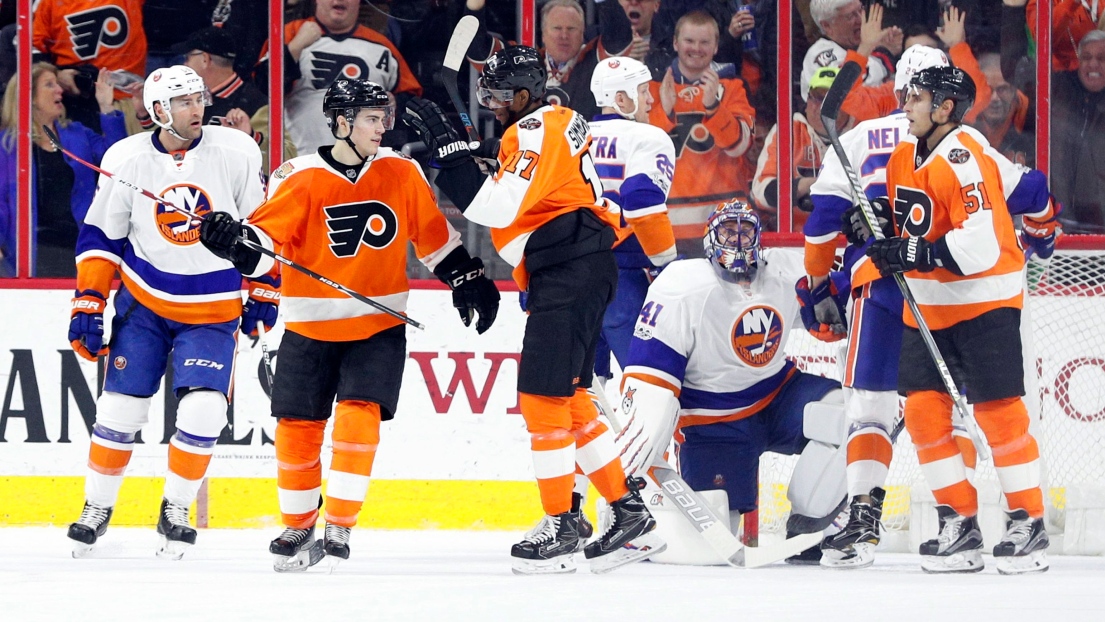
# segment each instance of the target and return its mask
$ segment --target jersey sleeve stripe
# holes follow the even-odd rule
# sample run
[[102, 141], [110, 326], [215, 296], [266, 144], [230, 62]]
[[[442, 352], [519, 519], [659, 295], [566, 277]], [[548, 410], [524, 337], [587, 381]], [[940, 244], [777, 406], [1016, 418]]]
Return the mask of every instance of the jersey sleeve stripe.
[[75, 251], [79, 262], [81, 256], [86, 253], [95, 253], [91, 256], [99, 256], [109, 259], [114, 258], [117, 264], [123, 254], [123, 249], [126, 243], [126, 237], [115, 239], [108, 236], [99, 226], [86, 222], [81, 228]]
[[[292, 296], [283, 296], [281, 303], [281, 314], [286, 322], [309, 322], [339, 320], [382, 314], [382, 312], [360, 301], [349, 298], [319, 298]], [[400, 293], [380, 296], [368, 296], [373, 300], [396, 311], [405, 312], [409, 293], [405, 291]]]
[[648, 374], [671, 377], [674, 385], [681, 386], [685, 375], [687, 364], [687, 358], [657, 338], [645, 339], [634, 337], [630, 346], [626, 369], [632, 369]]

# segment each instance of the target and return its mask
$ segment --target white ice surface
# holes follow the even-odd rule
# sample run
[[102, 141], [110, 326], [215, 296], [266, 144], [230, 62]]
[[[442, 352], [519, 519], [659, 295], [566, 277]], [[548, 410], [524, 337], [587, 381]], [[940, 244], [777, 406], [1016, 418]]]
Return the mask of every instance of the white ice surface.
[[316, 620], [569, 621], [634, 622], [655, 621], [844, 620], [851, 622], [948, 621], [1105, 620], [1105, 558], [1052, 556], [1052, 570], [1040, 575], [1008, 577], [998, 575], [992, 565], [977, 575], [931, 576], [921, 573], [916, 555], [882, 554], [870, 570], [834, 571], [780, 564], [757, 570], [638, 563], [606, 575], [590, 575], [582, 562], [576, 575], [517, 577], [510, 572], [509, 547], [521, 534], [504, 532], [388, 531], [355, 530], [351, 541], [352, 557], [328, 576], [324, 562], [303, 574], [275, 574], [266, 546], [279, 530], [201, 530], [197, 544], [178, 563], [154, 558], [157, 537], [153, 529], [111, 528], [88, 559], [73, 560], [62, 528], [0, 528], [0, 621], [49, 620], [293, 620], [301, 622]]

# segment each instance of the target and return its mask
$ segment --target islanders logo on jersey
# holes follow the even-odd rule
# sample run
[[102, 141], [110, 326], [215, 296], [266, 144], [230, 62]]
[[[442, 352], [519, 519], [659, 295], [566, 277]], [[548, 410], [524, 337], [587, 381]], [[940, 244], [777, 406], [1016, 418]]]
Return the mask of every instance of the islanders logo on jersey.
[[[174, 245], [187, 246], [199, 242], [200, 220], [159, 201], [156, 206], [155, 220], [158, 230], [165, 239]], [[202, 217], [213, 212], [212, 201], [204, 190], [191, 184], [184, 183], [171, 186], [161, 193], [160, 197], [173, 205]]]
[[757, 305], [747, 309], [738, 317], [731, 330], [731, 340], [733, 349], [740, 360], [750, 366], [759, 368], [768, 365], [779, 351], [782, 340], [784, 326], [779, 311], [772, 307], [763, 305]]

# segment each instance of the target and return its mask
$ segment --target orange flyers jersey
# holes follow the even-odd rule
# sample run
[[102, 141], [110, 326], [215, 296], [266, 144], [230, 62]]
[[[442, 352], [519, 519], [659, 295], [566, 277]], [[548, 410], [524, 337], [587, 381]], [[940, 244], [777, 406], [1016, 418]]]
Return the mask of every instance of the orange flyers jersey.
[[714, 64], [723, 89], [719, 106], [711, 115], [702, 104], [702, 87], [696, 82], [685, 81], [679, 73], [676, 62], [672, 69], [675, 80], [676, 100], [672, 116], [668, 116], [660, 103], [660, 82], [650, 82], [650, 90], [655, 101], [649, 115], [649, 122], [668, 132], [675, 146], [676, 162], [675, 173], [668, 199], [668, 209], [676, 239], [701, 238], [704, 224], [718, 203], [738, 195], [748, 196], [751, 185], [751, 174], [739, 174], [739, 161], [752, 142], [754, 122], [754, 110], [748, 101], [743, 83], [730, 64]]
[[486, 180], [464, 214], [471, 221], [490, 227], [492, 241], [502, 258], [515, 267], [514, 278], [522, 289], [529, 280], [523, 264], [525, 246], [534, 231], [559, 216], [583, 208], [593, 210], [600, 219], [616, 229], [620, 220], [617, 206], [602, 198], [603, 187], [589, 148], [592, 141], [588, 123], [577, 113], [570, 109], [547, 104], [520, 119], [504, 132], [498, 156], [500, 167], [498, 172]]
[[[943, 329], [999, 307], [1021, 308], [1023, 255], [1006, 203], [1001, 175], [997, 163], [984, 152], [984, 146], [960, 127], [947, 135], [919, 166], [915, 166], [916, 142], [904, 141], [894, 150], [887, 167], [887, 187], [901, 235], [905, 237], [921, 236], [934, 243], [943, 238], [952, 257], [964, 275], [958, 275], [940, 266], [928, 273], [906, 272], [905, 277], [931, 329]], [[917, 327], [912, 314], [906, 309], [904, 319], [909, 326]]]
[[[803, 114], [795, 112], [792, 123], [792, 180], [801, 177], [816, 178], [828, 145], [811, 126]], [[769, 131], [759, 157], [752, 188], [753, 198], [760, 207], [777, 212], [778, 190], [778, 124]], [[792, 213], [792, 231], [800, 231], [808, 216], [806, 212], [795, 209]]]
[[[435, 197], [418, 164], [388, 148], [381, 148], [375, 157], [364, 165], [356, 179], [349, 179], [329, 165], [318, 152], [284, 162], [271, 177], [268, 198], [246, 222], [260, 232], [262, 243], [295, 262], [399, 312], [405, 311], [409, 288], [406, 272], [408, 239], [413, 243], [417, 257], [431, 271], [445, 256], [460, 245], [460, 237], [437, 208]], [[292, 269], [282, 269], [281, 314], [291, 332], [322, 341], [350, 341], [364, 339], [402, 322]], [[264, 257], [253, 275], [269, 271], [273, 260]]]
[[111, 70], [123, 69], [145, 77], [147, 45], [142, 22], [142, 0], [40, 0], [34, 10], [33, 45], [37, 51], [54, 55], [57, 66], [91, 64], [99, 68]]

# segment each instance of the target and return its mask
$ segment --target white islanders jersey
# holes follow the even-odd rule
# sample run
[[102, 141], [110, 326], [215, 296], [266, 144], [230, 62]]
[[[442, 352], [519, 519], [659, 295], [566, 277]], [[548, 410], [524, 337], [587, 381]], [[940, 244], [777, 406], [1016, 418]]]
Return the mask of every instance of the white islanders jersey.
[[[123, 283], [142, 304], [167, 319], [192, 324], [229, 321], [241, 314], [241, 275], [229, 262], [214, 255], [199, 242], [200, 221], [146, 197], [101, 174], [98, 187], [77, 241], [78, 278], [103, 270], [104, 264], [90, 260], [102, 259], [118, 267]], [[136, 134], [116, 143], [104, 155], [101, 167], [173, 204], [202, 216], [218, 211], [227, 212], [237, 220], [248, 217], [264, 198], [260, 151], [250, 136], [233, 128], [204, 126], [202, 136], [186, 151], [170, 153], [159, 143], [158, 132]], [[91, 280], [102, 281], [100, 273]]]
[[767, 248], [762, 252], [758, 274], [749, 288], [723, 280], [707, 258], [672, 262], [651, 285], [637, 322], [624, 373], [673, 391], [680, 401], [681, 417], [694, 419], [696, 423], [730, 421], [753, 415], [769, 403], [796, 367], [784, 355], [790, 331], [800, 325], [799, 304], [794, 293], [794, 282], [804, 274], [801, 257]]

